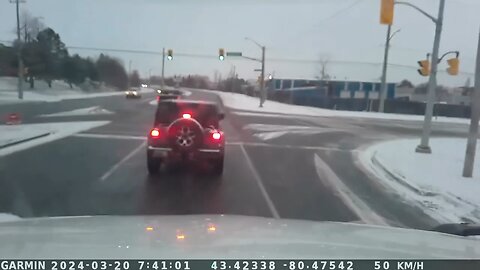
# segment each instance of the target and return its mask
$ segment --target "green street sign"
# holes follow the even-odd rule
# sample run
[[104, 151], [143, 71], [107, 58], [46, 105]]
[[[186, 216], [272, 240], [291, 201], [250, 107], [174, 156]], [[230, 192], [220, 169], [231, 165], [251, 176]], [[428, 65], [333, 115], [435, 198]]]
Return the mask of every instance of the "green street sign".
[[240, 57], [242, 56], [242, 52], [228, 52], [227, 51], [226, 56], [235, 56]]

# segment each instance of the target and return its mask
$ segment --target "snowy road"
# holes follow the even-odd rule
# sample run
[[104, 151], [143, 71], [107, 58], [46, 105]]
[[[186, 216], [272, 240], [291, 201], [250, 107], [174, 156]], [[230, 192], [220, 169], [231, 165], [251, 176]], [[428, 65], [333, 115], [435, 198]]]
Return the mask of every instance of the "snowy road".
[[[325, 221], [345, 221], [420, 228], [429, 228], [435, 223], [415, 207], [389, 192], [358, 165], [357, 154], [362, 147], [381, 140], [418, 136], [421, 126], [420, 122], [396, 121], [376, 119], [274, 115], [265, 115], [226, 108], [226, 117], [221, 125], [227, 136], [227, 145], [224, 174], [221, 180], [215, 180], [206, 175], [199, 175], [187, 170], [174, 171], [153, 179], [147, 175], [144, 137], [152, 124], [155, 107], [148, 104], [154, 97], [152, 92], [137, 100], [127, 100], [123, 97], [106, 97], [83, 100], [68, 100], [58, 103], [0, 105], [0, 116], [13, 111], [23, 115], [25, 123], [38, 123], [74, 121], [111, 121], [101, 126], [0, 157], [0, 213], [10, 213], [23, 217], [77, 215], [214, 214], [231, 214]], [[459, 136], [467, 130], [464, 125], [440, 123], [434, 126], [434, 135]], [[57, 114], [92, 107], [98, 107], [113, 113], [92, 115]], [[191, 99], [204, 99], [220, 102], [215, 94], [192, 90]], [[56, 114], [51, 117], [37, 117], [45, 114]]]

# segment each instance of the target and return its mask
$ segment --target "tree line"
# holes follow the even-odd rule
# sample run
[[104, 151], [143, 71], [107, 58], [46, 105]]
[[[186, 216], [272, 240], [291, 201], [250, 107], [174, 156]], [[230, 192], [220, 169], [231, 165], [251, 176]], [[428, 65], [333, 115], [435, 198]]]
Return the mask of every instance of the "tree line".
[[[37, 28], [24, 26], [25, 33], [20, 40], [16, 40], [11, 46], [0, 44], [0, 76], [18, 76], [18, 64], [17, 55], [20, 50], [24, 66], [24, 71], [25, 81], [29, 83], [30, 88], [35, 88], [35, 80], [43, 80], [47, 82], [50, 87], [53, 80], [63, 80], [72, 85], [85, 86], [88, 90], [93, 86], [98, 86], [100, 82], [108, 86], [120, 89], [125, 89], [128, 85], [128, 76], [126, 71], [120, 60], [101, 53], [98, 58], [94, 59], [89, 57], [85, 58], [77, 54], [70, 55], [66, 46], [62, 41], [58, 33], [48, 27], [41, 30]], [[131, 74], [135, 77], [139, 74]]]

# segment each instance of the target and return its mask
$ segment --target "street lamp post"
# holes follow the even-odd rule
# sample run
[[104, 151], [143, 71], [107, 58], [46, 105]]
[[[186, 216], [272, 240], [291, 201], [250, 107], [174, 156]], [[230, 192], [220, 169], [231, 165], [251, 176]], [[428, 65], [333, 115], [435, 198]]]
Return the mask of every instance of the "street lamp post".
[[390, 43], [391, 39], [393, 38], [395, 34], [399, 32], [400, 30], [395, 31], [392, 35], [391, 32], [391, 25], [389, 24], [388, 26], [386, 38], [384, 57], [383, 64], [381, 80], [381, 88], [379, 92], [379, 105], [378, 112], [384, 112], [384, 106], [387, 87], [386, 81], [387, 71], [388, 59]]
[[164, 90], [164, 77], [165, 61], [165, 48], [163, 48], [162, 53], [162, 65], [161, 82], [161, 89]]
[[244, 38], [251, 41], [255, 44], [262, 50], [261, 66], [260, 91], [260, 102], [259, 107], [263, 107], [263, 104], [265, 101], [266, 96], [265, 93], [264, 79], [265, 75], [265, 55], [266, 47], [260, 44], [254, 40], [248, 37]]
[[151, 84], [151, 74], [152, 68], [150, 68], [148, 72], [149, 74], [149, 78], [148, 83], [150, 87]]

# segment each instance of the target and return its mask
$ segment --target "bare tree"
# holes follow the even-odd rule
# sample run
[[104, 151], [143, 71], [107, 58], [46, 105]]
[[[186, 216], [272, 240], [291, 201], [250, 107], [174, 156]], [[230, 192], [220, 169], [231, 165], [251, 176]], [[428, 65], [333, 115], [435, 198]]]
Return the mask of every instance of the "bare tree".
[[[38, 33], [45, 29], [46, 28], [45, 24], [41, 21], [44, 17], [37, 17], [33, 16], [30, 12], [26, 11], [23, 11], [21, 17], [21, 29], [23, 38], [23, 42], [27, 43], [32, 41], [37, 37]], [[16, 27], [14, 30], [16, 34]]]

